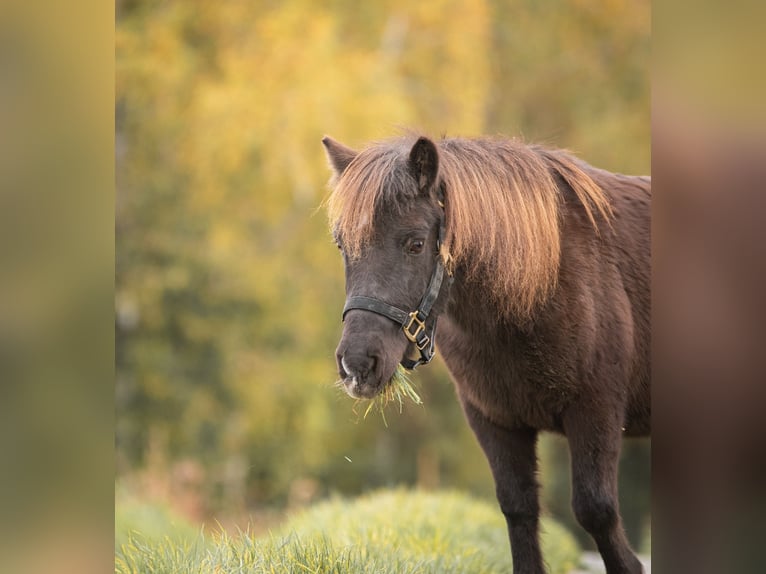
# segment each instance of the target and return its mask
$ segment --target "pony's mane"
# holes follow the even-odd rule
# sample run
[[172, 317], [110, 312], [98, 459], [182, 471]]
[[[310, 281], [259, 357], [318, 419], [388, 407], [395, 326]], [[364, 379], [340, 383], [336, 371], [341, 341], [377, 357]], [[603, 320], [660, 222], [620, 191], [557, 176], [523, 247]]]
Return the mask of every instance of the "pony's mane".
[[[529, 317], [537, 305], [548, 297], [556, 286], [561, 251], [560, 226], [562, 195], [556, 180], [556, 174], [574, 191], [597, 235], [599, 218], [608, 222], [611, 215], [610, 204], [604, 192], [585, 171], [585, 164], [563, 151], [528, 145], [516, 140], [483, 138], [479, 139], [444, 139], [436, 143], [439, 153], [439, 177], [445, 188], [446, 234], [441, 256], [448, 267], [460, 266], [469, 276], [482, 281], [504, 313], [521, 318]], [[352, 256], [358, 256], [373, 234], [376, 211], [386, 207], [406, 205], [408, 199], [417, 196], [415, 181], [408, 171], [407, 158], [417, 136], [411, 135], [373, 144], [359, 153], [334, 182], [334, 189], [327, 202], [330, 227], [343, 238], [344, 249]]]

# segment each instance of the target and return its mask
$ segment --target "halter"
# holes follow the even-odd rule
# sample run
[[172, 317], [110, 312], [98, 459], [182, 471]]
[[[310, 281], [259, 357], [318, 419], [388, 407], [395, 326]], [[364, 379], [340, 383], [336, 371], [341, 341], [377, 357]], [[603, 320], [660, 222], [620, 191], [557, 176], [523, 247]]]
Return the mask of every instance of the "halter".
[[[444, 239], [444, 215], [442, 214], [439, 222], [437, 246], [437, 260], [427, 289], [415, 311], [408, 312], [375, 298], [363, 296], [353, 296], [347, 299], [342, 315], [343, 321], [348, 311], [355, 309], [370, 311], [388, 318], [401, 326], [405, 336], [410, 341], [415, 344], [421, 356], [416, 360], [405, 358], [400, 361], [401, 365], [410, 371], [420, 365], [429, 363], [435, 355], [435, 339], [437, 319], [433, 319], [433, 324], [429, 334], [426, 323], [433, 305], [438, 297], [445, 279], [445, 270], [440, 253], [441, 246]], [[447, 272], [447, 285], [451, 285], [452, 279], [451, 273]], [[443, 204], [439, 202], [442, 209]]]

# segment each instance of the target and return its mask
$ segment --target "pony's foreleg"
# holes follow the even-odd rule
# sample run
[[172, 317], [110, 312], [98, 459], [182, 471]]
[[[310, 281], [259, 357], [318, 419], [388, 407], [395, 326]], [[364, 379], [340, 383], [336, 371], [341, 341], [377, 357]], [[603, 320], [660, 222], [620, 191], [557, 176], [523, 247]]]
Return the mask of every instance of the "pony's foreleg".
[[619, 513], [617, 489], [618, 466], [622, 437], [621, 421], [612, 409], [586, 408], [579, 405], [565, 414], [563, 421], [570, 449], [572, 469], [572, 506], [576, 519], [593, 538], [604, 561], [607, 574], [642, 574], [642, 567], [627, 541]]
[[537, 432], [531, 429], [511, 430], [500, 427], [494, 424], [468, 403], [464, 402], [463, 407], [470, 425], [476, 435], [489, 462], [495, 483], [498, 502], [507, 522], [511, 547], [514, 574], [544, 574], [544, 569], [539, 544], [538, 528], [539, 516], [538, 485], [536, 479], [536, 444]]

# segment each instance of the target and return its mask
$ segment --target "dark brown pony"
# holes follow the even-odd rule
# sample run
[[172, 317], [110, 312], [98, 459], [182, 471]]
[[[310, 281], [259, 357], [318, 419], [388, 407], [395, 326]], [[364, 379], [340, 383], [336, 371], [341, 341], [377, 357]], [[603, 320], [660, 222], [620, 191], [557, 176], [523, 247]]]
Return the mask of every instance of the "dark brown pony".
[[[388, 385], [399, 362], [409, 366], [429, 361], [439, 319], [439, 348], [454, 380], [465, 415], [490, 463], [500, 507], [508, 524], [515, 574], [544, 572], [538, 537], [539, 512], [536, 445], [538, 431], [562, 432], [568, 439], [572, 464], [572, 504], [577, 521], [593, 536], [609, 573], [638, 573], [643, 570], [625, 538], [617, 503], [617, 469], [622, 437], [650, 434], [650, 179], [610, 173], [590, 166], [565, 152], [503, 139], [431, 139], [410, 135], [374, 144], [358, 153], [326, 137], [323, 141], [334, 173], [332, 193], [327, 202], [331, 228], [345, 259], [347, 299], [343, 335], [337, 350], [338, 370], [349, 395], [372, 398]], [[419, 361], [407, 358], [420, 352]]]

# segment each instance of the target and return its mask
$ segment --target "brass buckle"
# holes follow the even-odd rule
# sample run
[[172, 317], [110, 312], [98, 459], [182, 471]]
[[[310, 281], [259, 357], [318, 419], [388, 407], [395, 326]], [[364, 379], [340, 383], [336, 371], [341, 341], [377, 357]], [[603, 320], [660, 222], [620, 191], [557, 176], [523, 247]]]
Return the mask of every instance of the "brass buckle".
[[[408, 323], [402, 327], [406, 337], [420, 349], [424, 348], [428, 341], [428, 337], [422, 347], [418, 343], [417, 338], [419, 334], [425, 330], [425, 323], [418, 318], [418, 311], [414, 311], [409, 314], [410, 319]], [[414, 323], [416, 327], [414, 333], [410, 330]]]

